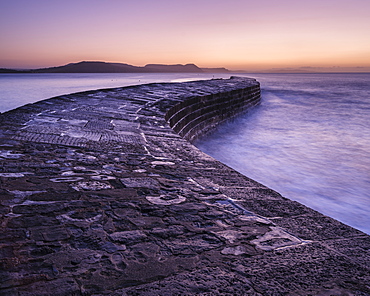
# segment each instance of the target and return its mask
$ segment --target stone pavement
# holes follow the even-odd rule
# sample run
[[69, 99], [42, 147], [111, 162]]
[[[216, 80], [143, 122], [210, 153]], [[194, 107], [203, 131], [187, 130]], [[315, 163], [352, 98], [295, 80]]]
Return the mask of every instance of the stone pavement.
[[370, 295], [370, 237], [363, 233], [282, 196], [276, 192], [244, 176], [200, 151], [189, 142], [174, 132], [167, 123], [168, 110], [189, 99], [211, 97], [224, 93], [237, 92], [257, 83], [247, 79], [230, 79], [168, 84], [155, 84], [86, 92], [62, 96], [28, 105], [0, 115], [0, 224], [0, 295], [115, 295]]

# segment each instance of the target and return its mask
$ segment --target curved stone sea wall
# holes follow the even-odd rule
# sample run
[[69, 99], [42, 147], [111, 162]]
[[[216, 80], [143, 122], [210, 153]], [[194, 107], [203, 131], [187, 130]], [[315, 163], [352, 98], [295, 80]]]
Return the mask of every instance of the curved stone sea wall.
[[259, 83], [253, 79], [234, 78], [180, 83], [162, 83], [92, 91], [60, 96], [24, 106], [0, 115], [0, 295], [54, 296], [71, 295], [303, 295], [370, 295], [370, 236], [293, 201], [241, 174], [200, 151], [189, 142], [217, 124], [257, 104], [260, 99]]
[[[224, 121], [233, 117], [245, 111], [249, 108], [259, 103], [261, 96], [259, 82], [250, 79], [246, 87], [233, 90], [222, 90], [218, 93], [191, 97], [179, 103], [167, 111], [165, 117], [172, 129], [184, 138], [190, 141], [202, 135]], [[237, 79], [235, 76], [230, 79]]]

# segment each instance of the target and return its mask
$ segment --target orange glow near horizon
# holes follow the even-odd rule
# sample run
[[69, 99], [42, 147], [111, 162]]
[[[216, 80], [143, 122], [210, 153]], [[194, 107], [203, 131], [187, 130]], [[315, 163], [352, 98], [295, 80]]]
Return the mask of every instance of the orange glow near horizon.
[[176, 64], [194, 63], [201, 67], [224, 67], [234, 70], [260, 70], [272, 68], [297, 67], [370, 67], [370, 39], [367, 34], [370, 30], [370, 1], [356, 0], [312, 0], [306, 3], [290, 0], [282, 0], [278, 2], [271, 0], [251, 1], [233, 0], [227, 1], [189, 0], [182, 3], [166, 0], [151, 1], [147, 0], [106, 1], [92, 0], [68, 0], [57, 2], [42, 0], [28, 1], [22, 0], [0, 2], [0, 68], [36, 68], [57, 66], [84, 60], [89, 60], [126, 63], [139, 66], [151, 63]]

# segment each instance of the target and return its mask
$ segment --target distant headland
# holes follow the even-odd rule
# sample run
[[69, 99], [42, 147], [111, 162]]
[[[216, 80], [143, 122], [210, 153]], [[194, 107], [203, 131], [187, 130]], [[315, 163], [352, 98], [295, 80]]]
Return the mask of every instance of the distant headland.
[[66, 65], [55, 67], [35, 69], [20, 70], [12, 69], [7, 69], [1, 68], [0, 73], [227, 73], [231, 71], [225, 68], [201, 68], [194, 64], [188, 64], [184, 65], [180, 64], [169, 65], [161, 64], [148, 64], [143, 67], [135, 66], [123, 63], [110, 63], [98, 61], [83, 61], [76, 63], [71, 63]]

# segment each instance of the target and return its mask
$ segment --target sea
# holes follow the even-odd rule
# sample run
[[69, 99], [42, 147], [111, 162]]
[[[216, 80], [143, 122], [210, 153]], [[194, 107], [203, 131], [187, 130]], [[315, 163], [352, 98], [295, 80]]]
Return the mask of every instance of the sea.
[[233, 75], [255, 78], [261, 83], [262, 99], [260, 104], [247, 112], [221, 125], [217, 129], [193, 143], [201, 150], [247, 176], [277, 191], [287, 198], [294, 200], [364, 232], [370, 235], [370, 73], [284, 74], [190, 74], [186, 73], [166, 74], [75, 74], [0, 74], [0, 112], [5, 112], [23, 105], [59, 95], [94, 89], [117, 87], [157, 82], [178, 82], [218, 78], [227, 78]]

